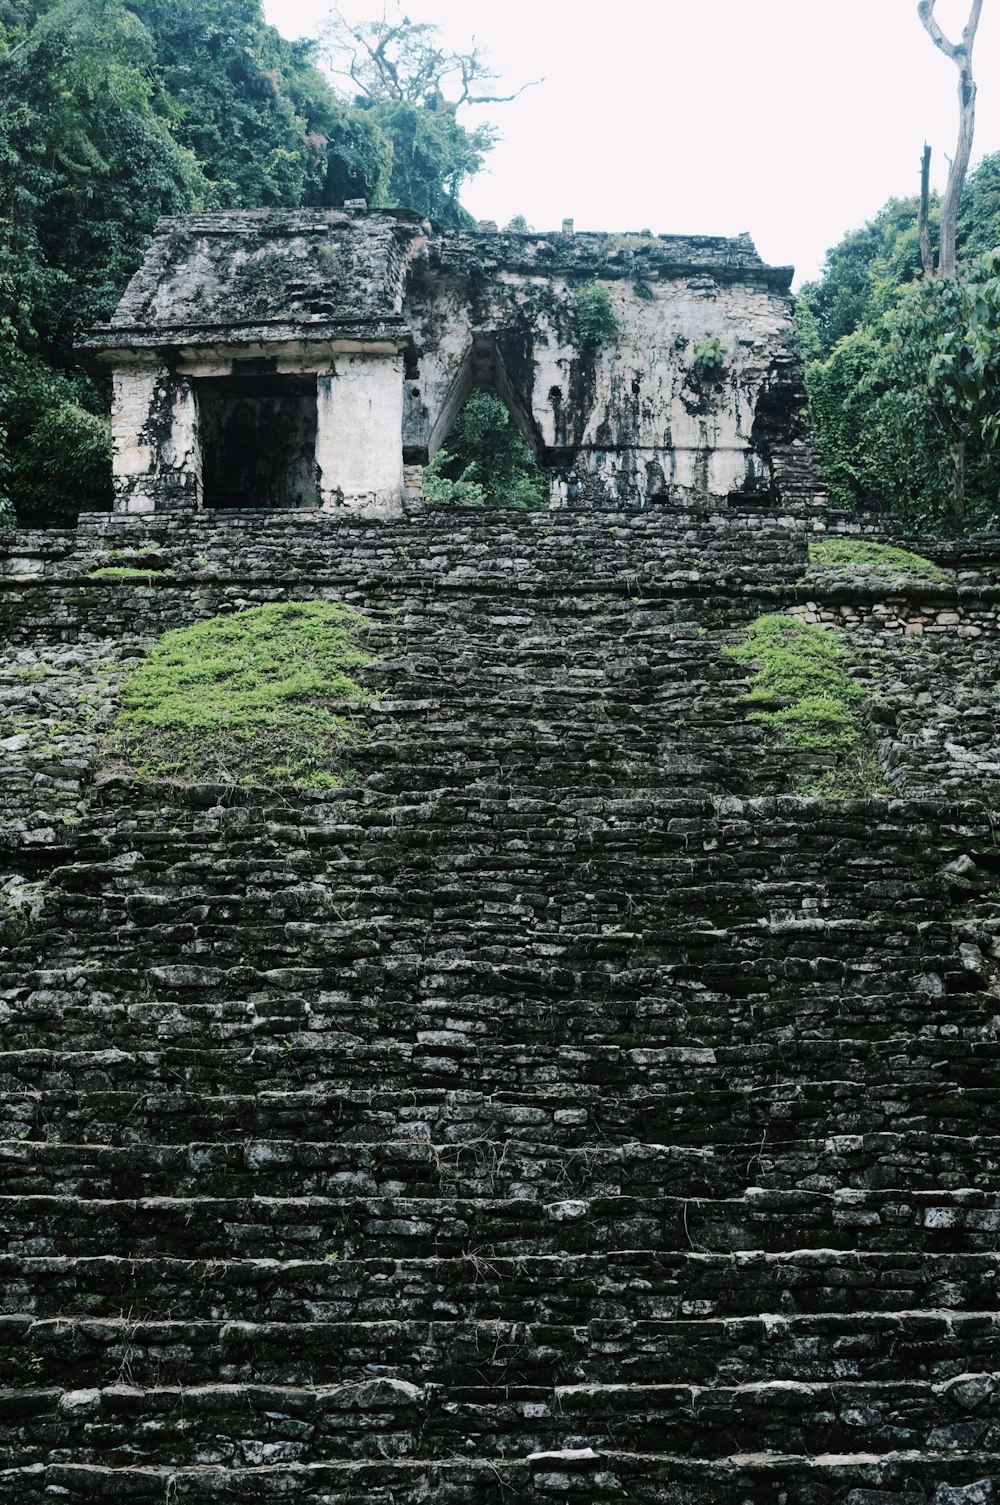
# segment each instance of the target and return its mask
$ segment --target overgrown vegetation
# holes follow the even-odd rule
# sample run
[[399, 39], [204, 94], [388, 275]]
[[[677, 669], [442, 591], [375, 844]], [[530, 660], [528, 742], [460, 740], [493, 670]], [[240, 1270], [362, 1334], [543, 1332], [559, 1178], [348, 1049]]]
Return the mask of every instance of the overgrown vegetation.
[[842, 574], [848, 578], [861, 574], [886, 580], [898, 579], [915, 582], [926, 581], [949, 584], [953, 579], [952, 573], [920, 555], [906, 550], [865, 539], [838, 537], [811, 542], [808, 546], [809, 563], [814, 571]]
[[79, 511], [103, 508], [110, 498], [110, 444], [105, 398], [74, 362], [72, 348], [84, 329], [108, 318], [142, 256], [158, 216], [200, 209], [333, 206], [359, 196], [374, 205], [401, 204], [453, 226], [473, 223], [457, 201], [460, 188], [481, 164], [493, 138], [488, 127], [466, 130], [441, 92], [448, 74], [427, 74], [436, 50], [436, 28], [401, 21], [392, 60], [400, 88], [375, 86], [353, 101], [338, 93], [317, 66], [318, 44], [287, 40], [264, 21], [260, 0], [0, 0], [0, 498], [10, 498], [23, 525], [71, 523]]
[[116, 566], [100, 567], [90, 571], [87, 578], [93, 580], [129, 580], [148, 583], [155, 579], [172, 578], [173, 570], [163, 568], [144, 568], [137, 566]]
[[718, 337], [714, 336], [702, 342], [696, 343], [692, 351], [691, 363], [694, 371], [699, 377], [714, 380], [722, 373], [727, 350]]
[[725, 650], [731, 658], [752, 668], [746, 700], [751, 707], [750, 718], [768, 728], [779, 745], [834, 756], [836, 764], [803, 792], [836, 797], [873, 792], [879, 781], [878, 770], [865, 750], [863, 728], [858, 711], [864, 691], [844, 670], [845, 648], [836, 632], [782, 614], [759, 616], [748, 628], [746, 642]]
[[[899, 518], [911, 531], [937, 533], [996, 527], [1000, 521], [1000, 219], [1000, 155], [986, 157], [967, 181], [958, 226], [958, 268], [954, 275], [922, 279], [917, 199], [891, 200], [871, 223], [852, 233], [829, 252], [822, 279], [802, 289], [796, 324], [808, 355], [807, 378], [811, 415], [818, 432], [825, 472], [834, 504], [848, 509], [871, 508]], [[931, 212], [931, 234], [937, 234], [937, 206]]]
[[123, 684], [120, 710], [108, 739], [107, 754], [142, 776], [189, 781], [329, 788], [340, 786], [347, 776], [343, 758], [349, 745], [363, 735], [349, 709], [369, 704], [374, 697], [352, 675], [373, 660], [357, 641], [367, 622], [363, 615], [339, 603], [305, 602], [265, 605], [167, 633]]
[[526, 509], [544, 505], [548, 498], [548, 482], [531, 449], [519, 431], [503, 401], [494, 392], [482, 388], [474, 391], [457, 417], [447, 442], [425, 469], [423, 481], [425, 499], [431, 506], [495, 506]]
[[612, 341], [618, 333], [618, 321], [610, 298], [605, 287], [594, 277], [576, 295], [574, 306], [575, 327], [578, 341], [584, 348], [595, 349]]

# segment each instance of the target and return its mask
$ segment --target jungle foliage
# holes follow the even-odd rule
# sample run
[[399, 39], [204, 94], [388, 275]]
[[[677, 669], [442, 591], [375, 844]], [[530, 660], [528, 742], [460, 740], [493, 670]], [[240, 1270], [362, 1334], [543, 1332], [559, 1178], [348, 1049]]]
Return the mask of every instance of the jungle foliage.
[[526, 509], [542, 506], [548, 501], [548, 480], [502, 400], [491, 389], [475, 389], [458, 415], [446, 443], [424, 471], [424, 495], [431, 506], [496, 506]]
[[158, 216], [201, 209], [334, 206], [358, 196], [375, 205], [402, 204], [451, 225], [470, 222], [457, 197], [491, 143], [488, 130], [467, 131], [453, 113], [405, 99], [347, 99], [320, 72], [315, 43], [287, 40], [264, 21], [260, 0], [0, 0], [0, 519], [10, 498], [22, 523], [52, 525], [108, 503], [110, 467], [106, 400], [75, 364], [71, 348], [84, 329], [107, 318], [141, 259]]
[[958, 224], [958, 265], [956, 274], [925, 279], [921, 273], [917, 200], [891, 200], [869, 224], [850, 234], [829, 252], [822, 278], [802, 289], [797, 312], [798, 329], [809, 356], [807, 375], [811, 415], [818, 433], [825, 472], [834, 503], [850, 510], [869, 508], [890, 515], [915, 532], [938, 533], [998, 527], [1000, 519], [1000, 166], [1000, 152], [984, 159], [968, 179]]

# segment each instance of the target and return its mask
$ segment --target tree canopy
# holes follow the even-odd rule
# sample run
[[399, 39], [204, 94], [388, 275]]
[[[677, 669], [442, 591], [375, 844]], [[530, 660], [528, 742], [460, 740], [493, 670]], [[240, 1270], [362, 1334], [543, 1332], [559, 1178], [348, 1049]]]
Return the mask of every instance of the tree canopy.
[[[799, 331], [810, 359], [806, 370], [811, 409], [833, 502], [848, 509], [869, 508], [888, 513], [916, 532], [1000, 526], [1000, 458], [996, 430], [1000, 401], [1000, 216], [1000, 152], [986, 157], [968, 178], [957, 221], [957, 267], [954, 274], [925, 279], [921, 273], [918, 199], [890, 200], [870, 223], [844, 237], [828, 254], [821, 279], [802, 288], [797, 313]], [[931, 206], [932, 239], [936, 234], [938, 206]]]

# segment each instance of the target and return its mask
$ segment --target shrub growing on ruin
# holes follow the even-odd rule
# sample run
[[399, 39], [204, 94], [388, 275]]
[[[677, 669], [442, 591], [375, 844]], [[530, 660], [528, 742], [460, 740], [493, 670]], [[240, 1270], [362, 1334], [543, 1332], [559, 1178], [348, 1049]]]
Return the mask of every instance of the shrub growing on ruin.
[[716, 380], [723, 372], [727, 349], [716, 335], [706, 340], [695, 344], [692, 353], [692, 368], [695, 375], [705, 380]]
[[582, 347], [594, 349], [612, 341], [618, 333], [618, 322], [609, 295], [601, 283], [595, 277], [583, 287], [576, 298], [574, 312], [577, 338]]
[[344, 753], [363, 734], [350, 713], [374, 698], [352, 675], [373, 660], [357, 642], [368, 621], [363, 615], [339, 603], [299, 602], [266, 605], [166, 633], [124, 683], [120, 710], [109, 737], [109, 753], [140, 775], [189, 781], [329, 788], [345, 783]]

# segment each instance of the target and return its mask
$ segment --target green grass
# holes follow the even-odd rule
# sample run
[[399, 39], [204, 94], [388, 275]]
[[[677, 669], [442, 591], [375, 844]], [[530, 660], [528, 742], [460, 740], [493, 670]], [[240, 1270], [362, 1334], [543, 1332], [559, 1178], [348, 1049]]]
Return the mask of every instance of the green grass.
[[113, 548], [108, 551], [107, 557], [112, 563], [140, 559], [146, 556], [155, 556], [162, 553], [162, 545], [152, 541], [142, 545], [123, 548]]
[[895, 547], [857, 538], [830, 538], [810, 543], [808, 547], [809, 564], [816, 569], [852, 574], [861, 571], [878, 574], [884, 577], [931, 581], [943, 583], [952, 581], [952, 573], [920, 555]]
[[764, 615], [750, 625], [746, 642], [724, 651], [737, 662], [753, 666], [746, 698], [748, 704], [770, 707], [751, 712], [751, 718], [769, 727], [783, 746], [826, 752], [853, 758], [859, 755], [862, 742], [862, 726], [856, 710], [864, 693], [842, 668], [845, 650], [836, 632], [781, 615]]
[[862, 752], [854, 759], [845, 761], [814, 779], [804, 781], [796, 786], [795, 793], [813, 798], [834, 799], [866, 798], [872, 795], [891, 792], [876, 758]]
[[363, 733], [351, 718], [350, 707], [367, 705], [375, 698], [351, 676], [373, 660], [357, 643], [358, 633], [370, 624], [362, 614], [339, 603], [306, 602], [265, 605], [167, 633], [124, 682], [120, 710], [108, 739], [107, 753], [140, 775], [186, 781], [330, 788], [345, 783], [344, 753]]
[[89, 572], [87, 578], [91, 580], [125, 580], [140, 581], [148, 583], [155, 579], [171, 578], [174, 572], [169, 569], [162, 569], [142, 568], [131, 566], [105, 566]]

